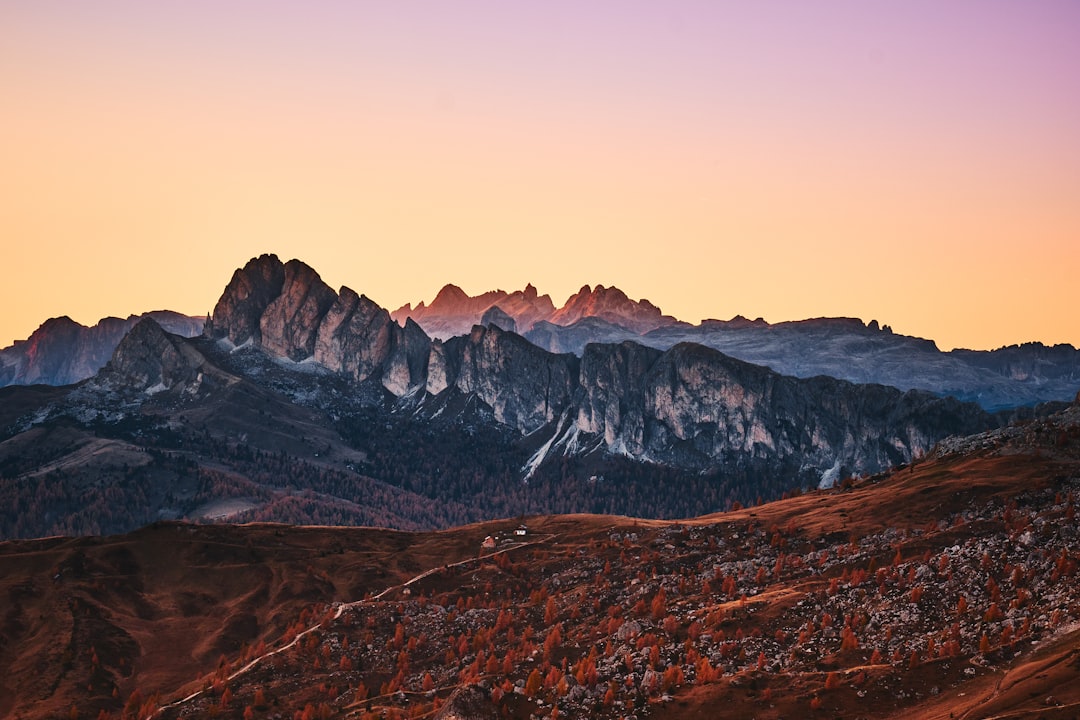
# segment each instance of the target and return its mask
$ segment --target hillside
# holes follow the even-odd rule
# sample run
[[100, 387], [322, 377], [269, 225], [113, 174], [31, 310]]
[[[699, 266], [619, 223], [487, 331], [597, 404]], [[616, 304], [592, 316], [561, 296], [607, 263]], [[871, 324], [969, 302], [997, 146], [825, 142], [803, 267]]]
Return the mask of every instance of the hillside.
[[[167, 522], [113, 538], [54, 539], [0, 543], [0, 595], [7, 600], [0, 650], [2, 714], [29, 719], [74, 715], [81, 717], [514, 717], [713, 717], [720, 702], [730, 717], [1073, 718], [1079, 708], [1080, 541], [1075, 510], [1080, 484], [1080, 407], [1049, 419], [951, 442], [915, 466], [764, 505], [676, 522], [587, 515], [527, 518], [528, 535], [514, 535], [518, 518], [430, 533], [260, 525], [200, 527]], [[480, 548], [486, 535], [496, 538], [495, 549]]]

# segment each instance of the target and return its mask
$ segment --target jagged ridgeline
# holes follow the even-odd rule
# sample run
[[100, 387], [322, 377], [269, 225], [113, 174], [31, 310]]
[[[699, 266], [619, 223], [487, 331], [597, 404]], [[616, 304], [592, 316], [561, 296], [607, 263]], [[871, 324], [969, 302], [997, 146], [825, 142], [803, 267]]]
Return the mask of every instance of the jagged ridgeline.
[[524, 436], [547, 436], [528, 469], [550, 455], [578, 456], [598, 452], [699, 470], [730, 462], [797, 459], [798, 464], [824, 473], [834, 466], [851, 471], [871, 471], [908, 461], [946, 435], [984, 430], [993, 420], [974, 406], [920, 392], [904, 392], [878, 385], [857, 385], [828, 378], [796, 379], [733, 359], [703, 346], [683, 342], [664, 352], [630, 342], [586, 345], [582, 356], [550, 353], [495, 325], [473, 327], [469, 334], [442, 341], [430, 339], [410, 318], [400, 327], [386, 310], [346, 287], [335, 293], [311, 268], [296, 260], [282, 264], [274, 255], [263, 255], [236, 272], [215, 309], [205, 334], [238, 347], [250, 342], [271, 356], [302, 363], [310, 361], [359, 382], [375, 379], [396, 399], [398, 410], [407, 407], [422, 415], [431, 407], [444, 408], [452, 396], [477, 400], [498, 423]]
[[[17, 509], [2, 519], [2, 536], [119, 532], [163, 517], [377, 525], [424, 529], [525, 513], [601, 512], [654, 517], [692, 516], [910, 462], [945, 437], [982, 431], [1002, 423], [977, 405], [925, 392], [834, 379], [789, 377], [691, 342], [660, 349], [629, 341], [586, 344], [580, 354], [550, 352], [507, 329], [506, 313], [485, 312], [493, 322], [443, 340], [431, 338], [411, 317], [400, 324], [381, 306], [345, 286], [335, 292], [306, 264], [263, 254], [234, 273], [200, 336], [188, 339], [166, 332], [152, 318], [142, 319], [120, 343], [108, 364], [90, 380], [69, 389], [4, 388], [0, 461], [4, 507]], [[521, 298], [537, 307], [535, 289]]]

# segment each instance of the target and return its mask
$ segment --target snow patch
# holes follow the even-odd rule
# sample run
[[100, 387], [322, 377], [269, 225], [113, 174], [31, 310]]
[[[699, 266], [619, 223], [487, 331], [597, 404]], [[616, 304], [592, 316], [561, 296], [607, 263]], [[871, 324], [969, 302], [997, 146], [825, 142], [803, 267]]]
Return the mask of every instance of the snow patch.
[[146, 388], [143, 392], [147, 395], [151, 396], [164, 391], [169, 388], [160, 381], [153, 386]]
[[[558, 422], [555, 431], [545, 444], [538, 449], [522, 468], [524, 474], [523, 481], [527, 483], [528, 481], [546, 458], [550, 452], [560, 440], [562, 435], [566, 430], [567, 423], [569, 419], [569, 413], [567, 409], [561, 414]], [[574, 429], [576, 432], [576, 425]]]
[[841, 460], [838, 458], [833, 466], [824, 472], [822, 473], [818, 488], [819, 489], [829, 489], [835, 486], [838, 483], [841, 466]]

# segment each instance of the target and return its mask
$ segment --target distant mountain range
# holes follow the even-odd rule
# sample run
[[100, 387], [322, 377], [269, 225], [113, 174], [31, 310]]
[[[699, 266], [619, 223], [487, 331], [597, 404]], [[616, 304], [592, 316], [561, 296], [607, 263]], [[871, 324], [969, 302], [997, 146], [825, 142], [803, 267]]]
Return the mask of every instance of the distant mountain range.
[[[515, 293], [497, 290], [470, 297], [456, 285], [446, 285], [430, 304], [406, 305], [388, 314], [402, 329], [411, 321], [431, 339], [442, 341], [471, 333], [474, 326], [495, 327], [521, 335], [531, 343], [552, 353], [571, 353], [581, 358], [590, 343], [617, 344], [627, 340], [663, 351], [682, 343], [697, 343], [752, 364], [765, 366], [783, 375], [806, 378], [822, 375], [857, 383], [879, 383], [903, 390], [918, 389], [975, 403], [991, 411], [1073, 399], [1080, 387], [1080, 351], [1068, 344], [1046, 346], [1038, 342], [1014, 345], [991, 351], [956, 350], [941, 353], [933, 341], [896, 334], [886, 325], [849, 318], [823, 318], [773, 324], [738, 316], [730, 320], [706, 320], [695, 326], [667, 315], [646, 299], [633, 300], [616, 287], [584, 286], [560, 308], [531, 285]], [[63, 385], [86, 379], [102, 368], [122, 337], [142, 315], [124, 319], [106, 318], [90, 329], [65, 318], [49, 319], [30, 338], [0, 351], [0, 386], [37, 383]], [[339, 368], [370, 362], [346, 347], [330, 349], [331, 333], [326, 331], [321, 346], [292, 348], [292, 355], [307, 353], [318, 363], [338, 351], [342, 357]], [[201, 334], [204, 320], [164, 311], [150, 314], [167, 331], [187, 337]], [[344, 305], [359, 303], [361, 316], [378, 306], [346, 288]], [[333, 289], [320, 286], [310, 308], [316, 312], [332, 299]]]
[[[411, 528], [440, 527], [527, 512], [603, 512], [664, 517], [689, 516], [912, 462], [948, 436], [973, 434], [1064, 406], [994, 413], [948, 396], [825, 377], [797, 378], [742, 361], [703, 345], [684, 342], [662, 349], [631, 341], [587, 344], [580, 354], [551, 352], [491, 322], [445, 340], [432, 338], [410, 317], [400, 326], [387, 310], [347, 287], [335, 292], [308, 265], [264, 254], [235, 271], [199, 336], [187, 338], [166, 331], [152, 316], [137, 321], [96, 375], [74, 386], [0, 388], [0, 480], [0, 506], [16, 509], [0, 519], [0, 537], [118, 532], [161, 518], [221, 518], [331, 524], [365, 524]], [[849, 334], [892, 335], [865, 327]]]
[[65, 385], [75, 383], [90, 377], [104, 366], [123, 337], [141, 318], [151, 317], [168, 332], [187, 337], [201, 334], [204, 320], [169, 311], [156, 311], [124, 318], [107, 317], [91, 327], [84, 326], [65, 316], [47, 320], [28, 338], [0, 351], [0, 386], [44, 384], [49, 385]]
[[1049, 346], [1034, 342], [987, 351], [962, 350], [941, 352], [933, 341], [896, 334], [886, 325], [849, 318], [822, 318], [772, 324], [739, 316], [729, 320], [706, 320], [695, 326], [667, 315], [647, 300], [632, 301], [620, 289], [585, 286], [557, 310], [547, 295], [538, 296], [531, 284], [519, 292], [492, 291], [472, 298], [454, 285], [445, 286], [430, 305], [404, 306], [391, 314], [400, 324], [411, 318], [433, 338], [444, 339], [469, 332], [473, 325], [492, 325], [524, 335], [531, 343], [555, 353], [572, 353], [580, 357], [589, 343], [618, 343], [628, 340], [664, 351], [683, 342], [698, 343], [753, 364], [766, 366], [781, 374], [804, 378], [824, 375], [857, 383], [880, 383], [904, 390], [917, 389], [976, 402], [989, 411], [1072, 399], [1080, 388], [1080, 351], [1068, 344]]

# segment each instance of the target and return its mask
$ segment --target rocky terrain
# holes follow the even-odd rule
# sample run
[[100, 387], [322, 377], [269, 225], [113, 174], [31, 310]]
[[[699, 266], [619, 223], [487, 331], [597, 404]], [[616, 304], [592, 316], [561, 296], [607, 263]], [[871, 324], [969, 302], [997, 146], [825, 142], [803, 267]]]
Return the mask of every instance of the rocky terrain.
[[[514, 333], [489, 324], [445, 341], [429, 338], [411, 318], [401, 328], [386, 311], [346, 287], [336, 294], [307, 265], [295, 260], [283, 264], [273, 255], [264, 255], [236, 272], [219, 301], [205, 333], [239, 347], [249, 342], [270, 354], [296, 362], [312, 361], [360, 382], [376, 378], [396, 399], [407, 398], [411, 404], [445, 406], [447, 393], [478, 399], [491, 410], [496, 421], [526, 435], [544, 430], [550, 438], [529, 464], [533, 468], [551, 453], [572, 454], [601, 450], [640, 459], [702, 468], [742, 455], [786, 461], [797, 456], [799, 465], [826, 470], [874, 471], [924, 452], [940, 437], [991, 427], [995, 421], [973, 407], [919, 393], [819, 379], [793, 380], [697, 345], [680, 344], [661, 354], [631, 345], [591, 345], [581, 357], [546, 352]], [[649, 325], [664, 321], [658, 309], [647, 303], [632, 304], [620, 291], [585, 288], [552, 317], [570, 320], [621, 312], [630, 303]]]
[[186, 316], [169, 311], [157, 311], [125, 318], [104, 318], [92, 327], [86, 327], [65, 316], [46, 321], [27, 339], [0, 350], [0, 386], [44, 384], [51, 385], [65, 385], [77, 382], [92, 376], [105, 365], [123, 337], [141, 318], [150, 317], [169, 332], [186, 337], [196, 336], [202, 333], [204, 319]]
[[731, 718], [1072, 718], [1080, 707], [1080, 539], [1075, 508], [1080, 487], [1080, 406], [1040, 420], [943, 444], [916, 464], [758, 506], [674, 522], [590, 515], [516, 518], [430, 533], [256, 525], [202, 527], [168, 522], [113, 538], [55, 539], [0, 543], [0, 596], [6, 598], [0, 645], [0, 714], [15, 718], [501, 718], [715, 718], [718, 706]]

